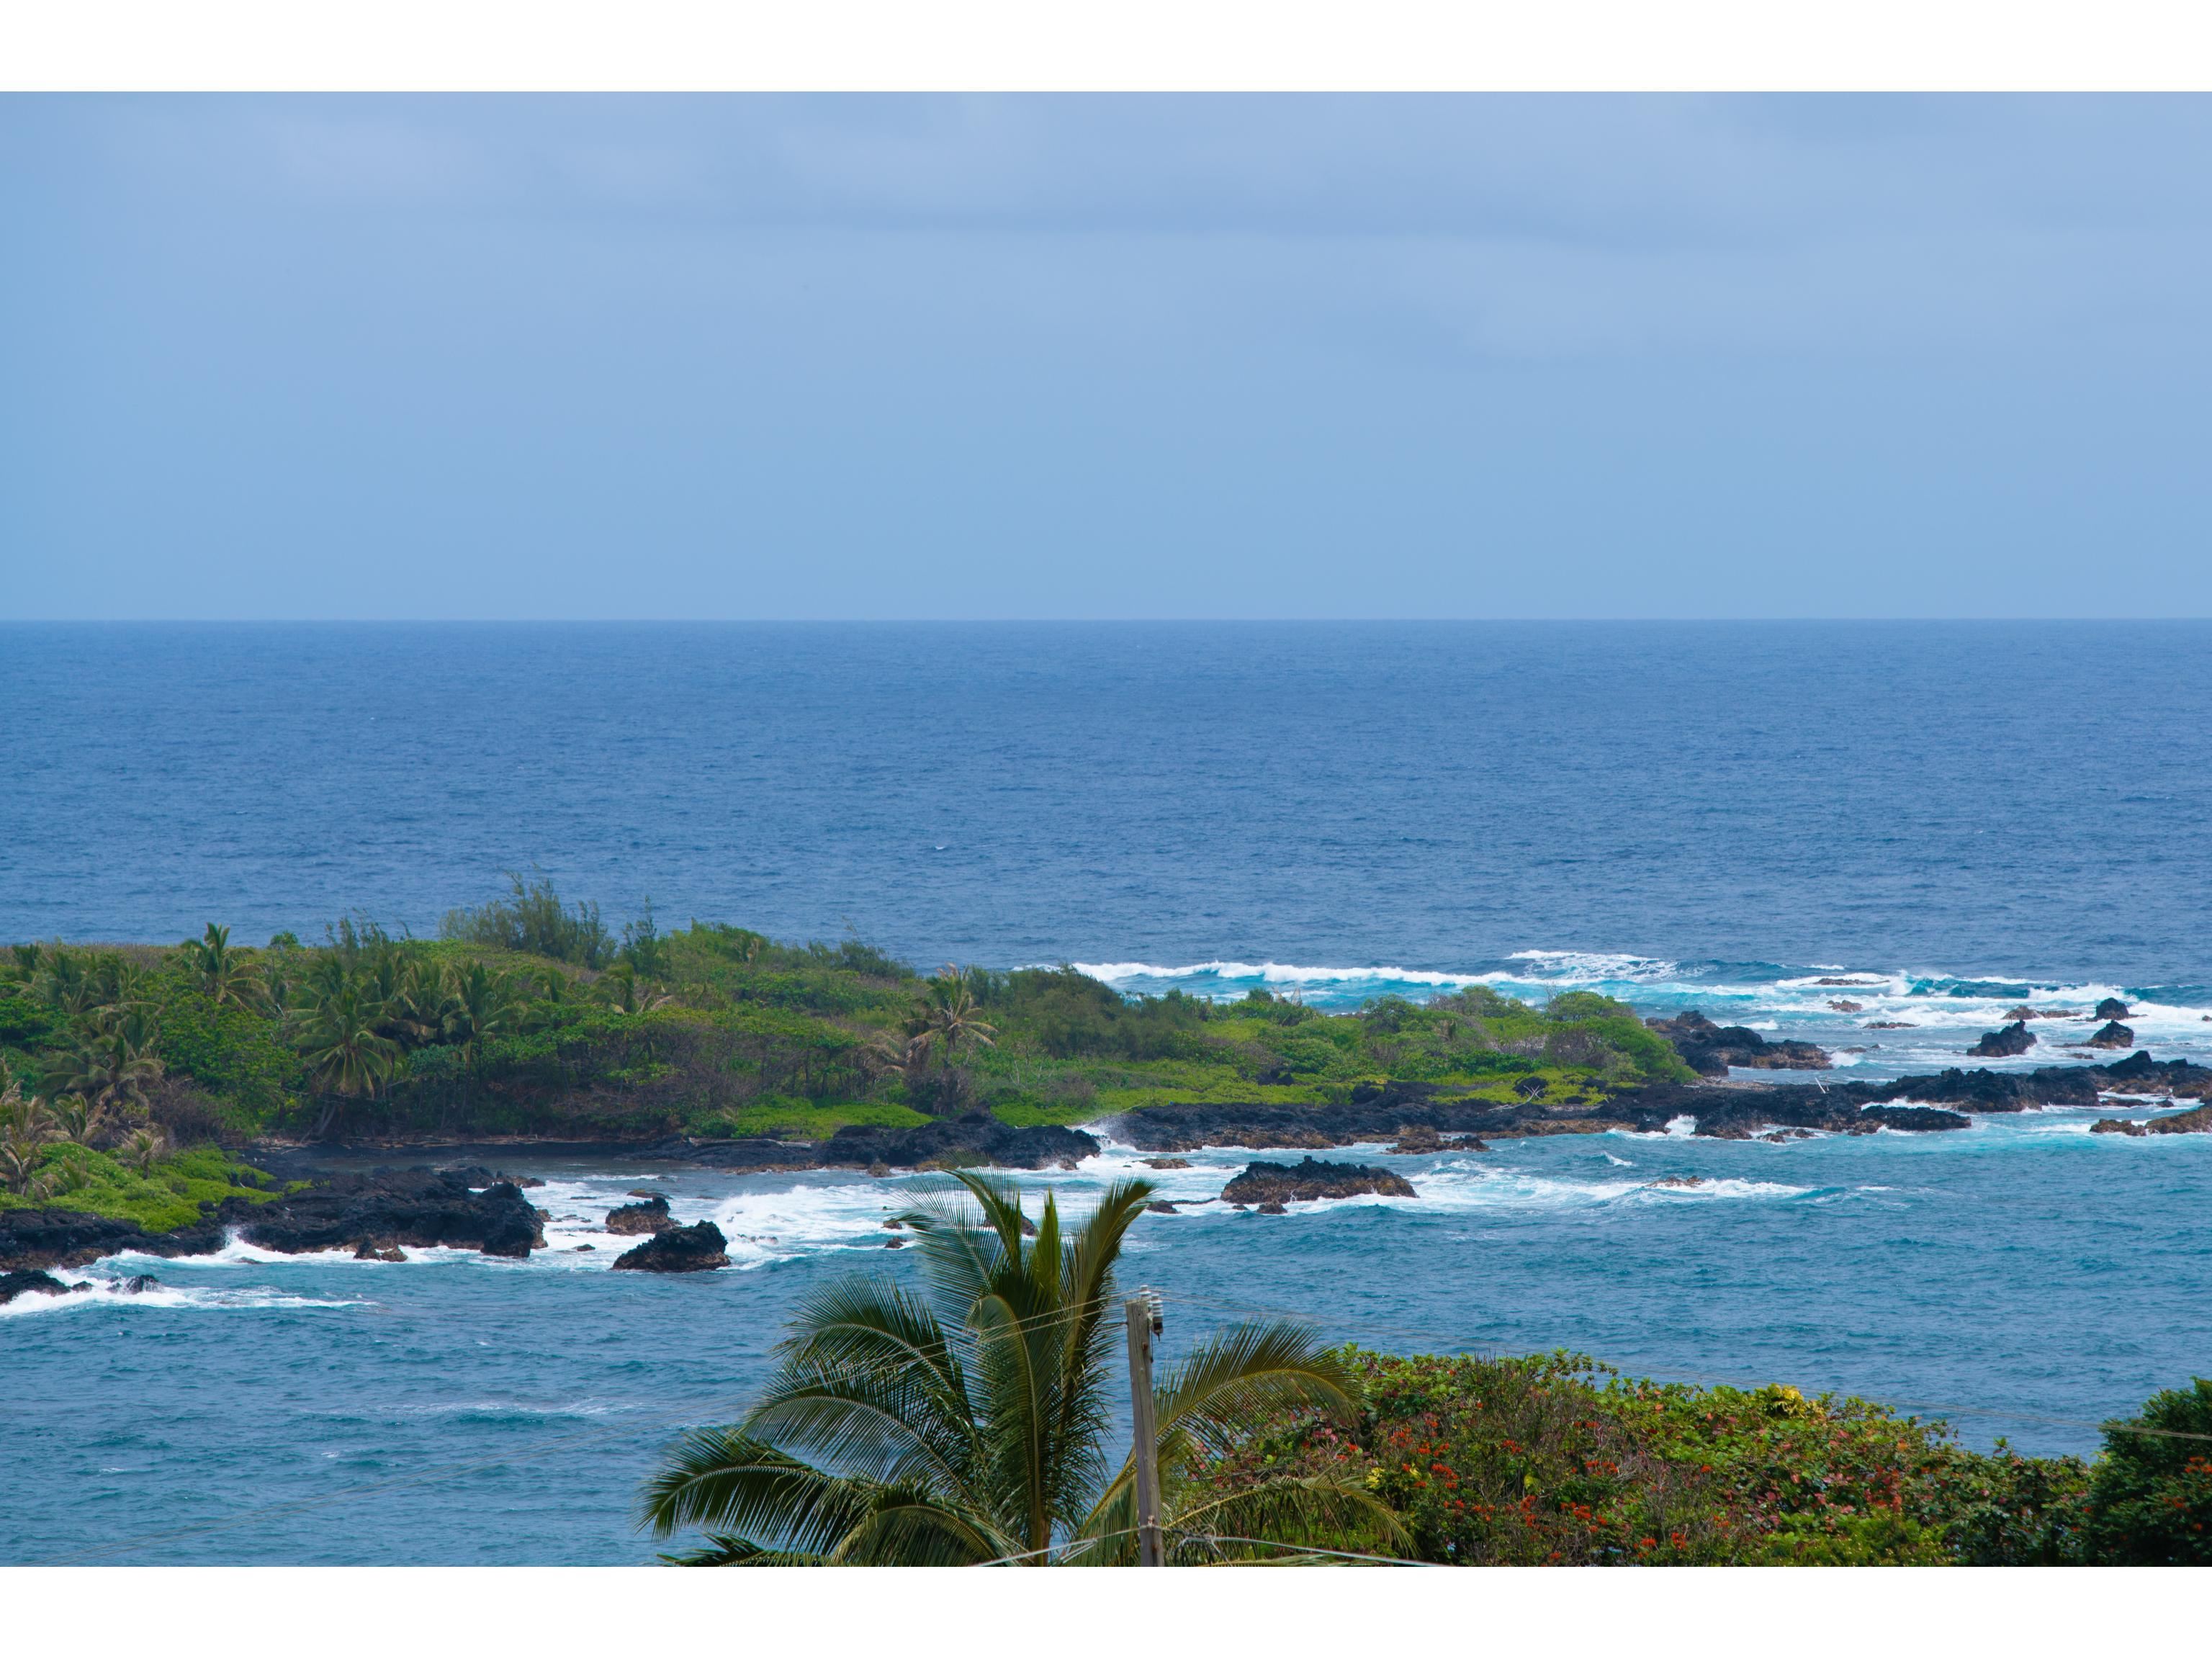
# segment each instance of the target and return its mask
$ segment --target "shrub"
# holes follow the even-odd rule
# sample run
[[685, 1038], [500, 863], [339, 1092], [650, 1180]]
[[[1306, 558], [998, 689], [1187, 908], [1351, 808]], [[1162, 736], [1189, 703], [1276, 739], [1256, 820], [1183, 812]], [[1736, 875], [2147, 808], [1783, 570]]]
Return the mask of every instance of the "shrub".
[[2153, 1396], [2136, 1417], [2106, 1425], [2103, 1454], [2094, 1470], [2088, 1492], [2085, 1540], [2090, 1559], [2117, 1565], [2212, 1565], [2212, 1382], [2198, 1377], [2189, 1389], [2167, 1389]]
[[1917, 1565], [1964, 1559], [2065, 1559], [2065, 1512], [2084, 1475], [2079, 1461], [1981, 1457], [1955, 1446], [1943, 1424], [1919, 1422], [1856, 1399], [1808, 1398], [1793, 1389], [1701, 1388], [1622, 1379], [1581, 1356], [1400, 1358], [1352, 1351], [1346, 1355], [1363, 1381], [1363, 1410], [1348, 1431], [1313, 1413], [1288, 1413], [1268, 1431], [1224, 1451], [1205, 1476], [1218, 1490], [1297, 1474], [1359, 1478], [1405, 1519], [1418, 1559], [1459, 1564], [1692, 1564]]
[[528, 953], [596, 969], [613, 959], [614, 942], [601, 920], [597, 902], [578, 902], [572, 911], [562, 904], [550, 878], [527, 884], [520, 874], [510, 872], [510, 897], [448, 912], [441, 924], [441, 937], [489, 948]]
[[217, 1006], [197, 988], [173, 981], [164, 988], [161, 1054], [167, 1070], [194, 1079], [210, 1091], [235, 1101], [253, 1121], [264, 1124], [274, 1120], [286, 1107], [289, 1091], [299, 1080], [299, 1057], [283, 1039], [281, 1024], [270, 1016], [229, 1006]]

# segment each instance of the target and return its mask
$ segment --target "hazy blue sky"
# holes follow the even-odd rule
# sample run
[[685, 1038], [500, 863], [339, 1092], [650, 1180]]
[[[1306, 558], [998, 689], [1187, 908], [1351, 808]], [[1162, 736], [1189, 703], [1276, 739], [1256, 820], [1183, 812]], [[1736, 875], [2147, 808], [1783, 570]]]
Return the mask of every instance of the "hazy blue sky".
[[2212, 615], [2212, 100], [2081, 98], [26, 98], [0, 103], [0, 617], [628, 617], [2105, 616]]

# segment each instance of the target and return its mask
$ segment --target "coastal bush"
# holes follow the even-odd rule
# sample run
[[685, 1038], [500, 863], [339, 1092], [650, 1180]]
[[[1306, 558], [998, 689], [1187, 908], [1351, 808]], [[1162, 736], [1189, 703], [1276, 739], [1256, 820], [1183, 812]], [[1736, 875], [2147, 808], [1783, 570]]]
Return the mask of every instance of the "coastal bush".
[[235, 1103], [246, 1121], [257, 1124], [272, 1123], [286, 1108], [301, 1078], [299, 1059], [292, 1047], [283, 1040], [280, 1023], [268, 1014], [235, 1005], [218, 1006], [196, 987], [172, 980], [162, 999], [161, 1054], [168, 1070], [196, 1079], [211, 1091]]
[[447, 912], [441, 925], [441, 937], [492, 949], [512, 951], [598, 969], [613, 958], [616, 946], [594, 902], [579, 902], [572, 909], [562, 903], [550, 878], [529, 883], [519, 873], [510, 872], [510, 896]]
[[56, 1036], [61, 1023], [53, 1011], [40, 1003], [27, 989], [10, 988], [0, 992], [0, 1048], [33, 1049]]
[[1625, 1564], [1923, 1565], [2069, 1560], [2075, 1511], [2087, 1474], [2078, 1460], [1975, 1455], [1955, 1445], [1948, 1430], [1854, 1398], [1808, 1397], [1790, 1388], [1701, 1387], [1627, 1379], [1581, 1356], [1563, 1353], [1510, 1358], [1383, 1355], [1347, 1349], [1345, 1361], [1361, 1385], [1360, 1411], [1349, 1420], [1292, 1412], [1218, 1455], [1204, 1478], [1222, 1491], [1285, 1476], [1360, 1480], [1402, 1519], [1415, 1559], [1468, 1565]]
[[2136, 1417], [2105, 1426], [2102, 1453], [2090, 1480], [2082, 1531], [2085, 1552], [2090, 1560], [2117, 1565], [2212, 1565], [2212, 1382], [2198, 1377], [2189, 1389], [2165, 1390], [2153, 1396]]
[[1176, 990], [1161, 997], [1124, 998], [1107, 986], [1067, 966], [1052, 969], [1026, 969], [1002, 974], [971, 969], [970, 983], [978, 1003], [1003, 1031], [1006, 1043], [1060, 1059], [1097, 1056], [1144, 1060], [1191, 1056], [1201, 1050], [1199, 1032], [1211, 1017], [1211, 1005]]
[[2076, 1564], [2089, 1559], [2081, 1533], [2086, 1520], [2090, 1468], [2077, 1457], [2034, 1458], [2019, 1456], [2000, 1439], [1995, 1454], [1965, 1457], [1950, 1493], [1951, 1518], [1945, 1532], [1954, 1559], [1971, 1565], [2058, 1565]]

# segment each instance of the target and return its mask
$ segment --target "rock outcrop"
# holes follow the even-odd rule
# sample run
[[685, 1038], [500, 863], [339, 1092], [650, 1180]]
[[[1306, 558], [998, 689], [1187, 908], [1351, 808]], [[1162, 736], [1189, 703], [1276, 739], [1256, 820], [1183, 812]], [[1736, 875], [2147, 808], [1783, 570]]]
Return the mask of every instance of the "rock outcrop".
[[240, 1237], [258, 1247], [289, 1253], [362, 1248], [380, 1250], [401, 1245], [473, 1249], [491, 1255], [521, 1257], [544, 1244], [543, 1218], [511, 1182], [495, 1181], [480, 1192], [472, 1189], [470, 1179], [490, 1173], [477, 1170], [434, 1171], [422, 1169], [331, 1177], [324, 1186], [234, 1215]]
[[830, 1168], [878, 1170], [986, 1166], [1030, 1169], [1069, 1167], [1099, 1152], [1099, 1141], [1086, 1132], [1055, 1126], [1013, 1127], [981, 1111], [903, 1129], [848, 1125], [820, 1143], [750, 1139], [715, 1141], [667, 1140], [641, 1150], [643, 1156], [678, 1159], [726, 1169], [769, 1171]]
[[1648, 1019], [1645, 1024], [1669, 1040], [1686, 1064], [1704, 1076], [1724, 1076], [1730, 1068], [1826, 1070], [1832, 1066], [1828, 1054], [1814, 1043], [1794, 1041], [1771, 1042], [1755, 1031], [1742, 1026], [1720, 1027], [1695, 1009], [1670, 1019]]
[[617, 1206], [611, 1210], [605, 1218], [605, 1231], [618, 1235], [652, 1235], [672, 1225], [667, 1196], [655, 1192], [642, 1198], [641, 1201]]
[[711, 1270], [728, 1265], [726, 1237], [714, 1222], [702, 1221], [685, 1227], [669, 1227], [622, 1255], [612, 1265], [614, 1269], [676, 1273]]
[[133, 1223], [57, 1208], [0, 1211], [0, 1270], [76, 1267], [126, 1250], [163, 1256], [210, 1253], [222, 1247], [226, 1229], [215, 1220], [167, 1235], [149, 1235]]
[[2091, 1017], [2097, 1019], [2109, 1021], [2122, 1021], [2132, 1017], [2130, 1009], [2125, 1002], [2117, 998], [2105, 998], [2097, 1004]]
[[1329, 1163], [1308, 1158], [1295, 1165], [1261, 1162], [1250, 1164], [1223, 1189], [1221, 1199], [1231, 1204], [1264, 1204], [1375, 1194], [1411, 1197], [1418, 1195], [1410, 1182], [1395, 1173], [1378, 1167]]
[[2000, 1029], [1984, 1033], [1978, 1042], [1966, 1051], [1970, 1056], [1984, 1058], [2009, 1057], [2023, 1054], [2036, 1044], [2038, 1038], [2027, 1029], [2024, 1017]]
[[2088, 1048], [2102, 1049], [2129, 1049], [2135, 1045], [2135, 1035], [2131, 1029], [2112, 1018], [2087, 1040]]
[[2212, 1133], [2212, 1106], [2201, 1106], [2191, 1109], [2143, 1121], [2118, 1119], [2102, 1119], [2092, 1125], [2092, 1133], [2118, 1133], [2133, 1137], [2162, 1134], [2198, 1133]]
[[0, 1305], [4, 1305], [24, 1295], [60, 1296], [88, 1291], [91, 1286], [85, 1284], [68, 1285], [41, 1271], [21, 1271], [0, 1273]]

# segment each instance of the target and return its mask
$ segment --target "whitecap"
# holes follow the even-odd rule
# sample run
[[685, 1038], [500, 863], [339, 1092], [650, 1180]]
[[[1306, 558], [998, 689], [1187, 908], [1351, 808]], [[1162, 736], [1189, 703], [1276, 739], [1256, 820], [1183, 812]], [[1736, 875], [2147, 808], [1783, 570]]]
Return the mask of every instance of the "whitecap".
[[1624, 954], [1580, 951], [1531, 950], [1511, 951], [1505, 959], [1535, 963], [1546, 978], [1572, 983], [1590, 983], [1616, 981], [1662, 981], [1680, 972], [1680, 964], [1672, 961]]
[[[1480, 981], [1482, 975], [1382, 965], [1343, 967], [1214, 960], [1183, 965], [1162, 965], [1135, 962], [1073, 963], [1078, 971], [1113, 986], [1144, 981], [1166, 982], [1195, 979], [1221, 981], [1250, 981], [1267, 986], [1340, 985], [1354, 983], [1389, 983], [1439, 988], [1461, 988]], [[1224, 990], [1223, 995], [1242, 994]]]
[[1725, 1201], [1791, 1200], [1817, 1189], [1784, 1183], [1731, 1177], [1709, 1177], [1692, 1187], [1658, 1185], [1649, 1180], [1577, 1180], [1478, 1165], [1464, 1171], [1439, 1171], [1427, 1179], [1414, 1177], [1419, 1203], [1437, 1209], [1553, 1210], [1600, 1207], [1626, 1202], [1638, 1204], [1684, 1200]]
[[20, 1295], [0, 1308], [0, 1317], [16, 1317], [92, 1306], [171, 1310], [336, 1309], [375, 1305], [362, 1299], [305, 1296], [267, 1287], [221, 1288], [191, 1287], [164, 1284], [134, 1292], [124, 1291], [122, 1279], [111, 1276], [64, 1270], [52, 1274], [64, 1284], [89, 1287], [59, 1295], [35, 1293]]

